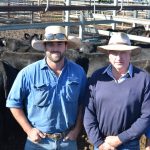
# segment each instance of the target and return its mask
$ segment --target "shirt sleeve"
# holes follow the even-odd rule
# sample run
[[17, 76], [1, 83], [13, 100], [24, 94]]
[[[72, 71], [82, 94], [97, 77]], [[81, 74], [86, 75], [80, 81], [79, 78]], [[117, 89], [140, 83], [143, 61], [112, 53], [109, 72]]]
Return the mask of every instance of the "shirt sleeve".
[[96, 107], [94, 103], [95, 97], [94, 98], [95, 94], [94, 95], [95, 91], [95, 90], [94, 86], [90, 85], [89, 85], [87, 89], [86, 100], [87, 101], [85, 105], [84, 122], [84, 126], [89, 139], [92, 144], [97, 147], [103, 143], [104, 142], [103, 139], [101, 132], [100, 134], [99, 126], [96, 115], [96, 111], [95, 107]]
[[23, 100], [25, 96], [25, 87], [24, 89], [25, 80], [24, 76], [23, 71], [20, 71], [17, 76], [12, 86], [7, 98], [6, 103], [6, 107], [22, 108], [23, 106]]

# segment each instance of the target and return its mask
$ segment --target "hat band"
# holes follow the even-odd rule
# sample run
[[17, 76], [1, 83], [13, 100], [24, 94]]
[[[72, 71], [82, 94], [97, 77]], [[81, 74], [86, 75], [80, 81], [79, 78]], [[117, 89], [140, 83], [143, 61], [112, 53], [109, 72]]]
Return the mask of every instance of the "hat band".
[[109, 43], [109, 45], [117, 45], [115, 44], [125, 45], [132, 46], [130, 44], [121, 42], [117, 42], [115, 43]]
[[66, 40], [66, 38], [67, 38], [65, 34], [61, 33], [56, 33], [58, 34], [45, 34], [45, 39], [48, 40], [55, 40], [53, 39], [62, 40]]

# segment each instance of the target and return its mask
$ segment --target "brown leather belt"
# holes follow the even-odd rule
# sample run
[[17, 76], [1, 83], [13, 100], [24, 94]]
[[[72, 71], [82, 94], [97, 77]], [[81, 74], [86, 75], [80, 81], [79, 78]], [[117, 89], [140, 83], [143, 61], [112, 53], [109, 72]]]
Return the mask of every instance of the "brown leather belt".
[[61, 132], [63, 133], [56, 133], [52, 134], [46, 133], [46, 137], [51, 139], [54, 140], [58, 140], [63, 139], [66, 135], [68, 133], [65, 132]]

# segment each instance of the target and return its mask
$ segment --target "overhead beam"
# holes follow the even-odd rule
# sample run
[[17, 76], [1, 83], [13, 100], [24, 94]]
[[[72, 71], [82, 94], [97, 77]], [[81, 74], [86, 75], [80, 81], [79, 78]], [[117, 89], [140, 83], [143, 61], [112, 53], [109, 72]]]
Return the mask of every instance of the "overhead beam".
[[[141, 42], [150, 43], [150, 38], [148, 37], [139, 36], [135, 35], [127, 34], [129, 36], [130, 40], [140, 41]], [[98, 30], [98, 32], [100, 35], [111, 36], [114, 34], [116, 34], [116, 32], [107, 31], [103, 30]]]
[[[43, 11], [44, 13], [46, 6], [47, 5], [38, 5], [40, 6], [36, 5], [30, 6], [31, 5], [17, 6], [12, 5], [14, 6], [9, 5], [11, 6], [0, 6], [0, 12], [17, 11], [29, 11], [36, 12]], [[48, 11], [65, 11], [70, 10], [68, 11], [75, 10], [80, 10], [78, 11], [85, 10], [94, 10], [94, 6], [87, 5], [85, 6], [81, 6], [73, 5], [69, 6], [57, 5], [50, 5], [47, 10]], [[120, 10], [120, 8], [121, 6], [100, 5], [96, 5], [95, 8], [95, 10]], [[122, 10], [150, 10], [150, 7], [148, 6], [123, 6]]]
[[97, 20], [101, 19], [112, 20], [121, 22], [132, 23], [140, 24], [145, 25], [150, 25], [150, 20], [149, 19], [135, 18], [131, 17], [127, 17], [123, 16], [125, 17], [119, 16], [115, 16], [107, 15], [97, 14], [93, 14], [93, 18], [95, 19], [99, 19]]
[[[14, 24], [4, 25], [0, 26], [0, 31], [10, 30], [14, 30], [29, 29], [39, 29], [44, 28], [48, 26], [56, 25], [60, 25], [61, 24], [63, 26], [77, 26], [82, 25], [82, 22], [51, 22], [47, 23], [42, 23], [26, 24]], [[119, 23], [113, 20], [96, 20], [94, 21], [86, 21], [85, 20], [84, 25], [94, 24], [92, 23], [99, 24], [104, 24]]]

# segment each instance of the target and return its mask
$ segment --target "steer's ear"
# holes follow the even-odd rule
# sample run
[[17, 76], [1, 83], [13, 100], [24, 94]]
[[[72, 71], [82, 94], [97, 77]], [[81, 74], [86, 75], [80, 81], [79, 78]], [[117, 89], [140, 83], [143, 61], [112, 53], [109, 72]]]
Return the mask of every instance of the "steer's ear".
[[27, 40], [29, 40], [31, 36], [29, 35], [31, 34], [25, 33], [24, 34], [24, 38]]

